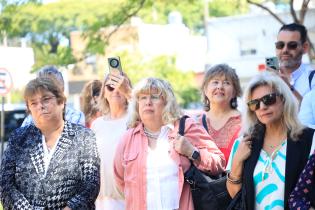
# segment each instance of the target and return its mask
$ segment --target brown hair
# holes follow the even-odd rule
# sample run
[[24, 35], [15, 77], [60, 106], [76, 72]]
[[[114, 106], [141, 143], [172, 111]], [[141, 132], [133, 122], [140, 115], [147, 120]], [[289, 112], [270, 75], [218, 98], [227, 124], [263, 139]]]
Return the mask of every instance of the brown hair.
[[84, 86], [81, 93], [81, 99], [80, 103], [81, 109], [83, 112], [85, 116], [86, 122], [88, 122], [100, 111], [99, 107], [98, 98], [100, 94], [102, 86], [102, 82], [99, 80], [94, 80], [87, 82]]
[[[63, 91], [60, 86], [59, 82], [54, 79], [55, 78], [49, 77], [38, 77], [28, 82], [24, 91], [24, 98], [28, 112], [30, 112], [28, 104], [28, 100], [33, 96], [38, 93], [45, 91], [49, 91], [50, 92], [56, 97], [57, 101], [58, 104], [65, 103], [66, 105], [66, 98]], [[65, 108], [63, 112], [63, 118], [65, 115]]]
[[[233, 88], [235, 92], [235, 96], [231, 99], [236, 101], [236, 98], [241, 96], [242, 92], [238, 75], [236, 73], [235, 69], [232, 68], [226, 64], [219, 64], [210, 68], [205, 74], [202, 84], [201, 89], [202, 97], [204, 105], [204, 110], [209, 112], [210, 108], [210, 102], [205, 93], [205, 90], [210, 80], [217, 76], [225, 76], [225, 78], [230, 79], [232, 82]], [[237, 104], [233, 106], [231, 105], [232, 108], [235, 109], [237, 108]]]

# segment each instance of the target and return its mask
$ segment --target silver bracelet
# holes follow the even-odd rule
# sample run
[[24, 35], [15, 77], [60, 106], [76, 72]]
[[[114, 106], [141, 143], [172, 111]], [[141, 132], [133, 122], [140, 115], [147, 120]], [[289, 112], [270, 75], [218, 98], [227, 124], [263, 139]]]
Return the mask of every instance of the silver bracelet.
[[242, 180], [241, 179], [237, 179], [231, 178], [230, 174], [230, 170], [227, 174], [227, 181], [231, 183], [232, 184], [241, 184], [242, 182]]

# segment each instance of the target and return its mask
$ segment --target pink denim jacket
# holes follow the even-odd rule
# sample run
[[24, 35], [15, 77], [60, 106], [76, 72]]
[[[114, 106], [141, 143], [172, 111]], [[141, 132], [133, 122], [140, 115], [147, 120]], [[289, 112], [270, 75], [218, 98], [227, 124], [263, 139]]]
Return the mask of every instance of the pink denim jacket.
[[[119, 189], [124, 193], [127, 210], [147, 210], [146, 197], [146, 163], [148, 148], [148, 141], [143, 131], [143, 125], [141, 122], [137, 127], [129, 129], [123, 136], [117, 148], [114, 160], [114, 176]], [[211, 171], [212, 174], [216, 174], [224, 171], [225, 163], [224, 155], [222, 153], [211, 139], [203, 127], [192, 119], [186, 119], [185, 134], [184, 136], [196, 147], [197, 147], [200, 153], [201, 160], [197, 167], [204, 171]], [[188, 170], [190, 166], [190, 163], [188, 158], [178, 153], [172, 148], [169, 152], [172, 159], [174, 159], [178, 166], [180, 202], [179, 210], [194, 210], [189, 184], [184, 181], [184, 172]], [[175, 124], [175, 129], [168, 134], [170, 144], [173, 144], [175, 138], [178, 132], [178, 128], [179, 120]]]

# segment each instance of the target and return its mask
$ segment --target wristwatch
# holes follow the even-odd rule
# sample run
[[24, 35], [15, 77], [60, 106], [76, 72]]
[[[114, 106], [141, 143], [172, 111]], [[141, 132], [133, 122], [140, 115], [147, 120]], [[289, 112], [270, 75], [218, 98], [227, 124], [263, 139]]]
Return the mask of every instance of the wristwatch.
[[294, 86], [292, 85], [289, 86], [291, 91], [294, 92], [295, 90]]
[[200, 155], [200, 153], [196, 150], [194, 150], [190, 158], [191, 160], [195, 160], [199, 159]]

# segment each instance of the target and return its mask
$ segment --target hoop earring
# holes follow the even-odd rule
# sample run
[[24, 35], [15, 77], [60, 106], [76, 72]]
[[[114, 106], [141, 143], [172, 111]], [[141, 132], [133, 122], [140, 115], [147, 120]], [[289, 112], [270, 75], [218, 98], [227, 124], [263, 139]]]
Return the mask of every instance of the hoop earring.
[[235, 97], [231, 99], [230, 104], [230, 105], [232, 109], [236, 109], [238, 105], [237, 102], [237, 98]]

